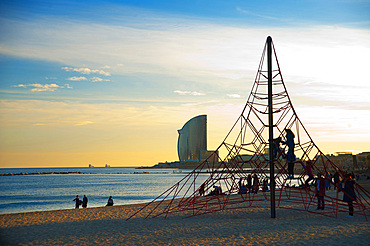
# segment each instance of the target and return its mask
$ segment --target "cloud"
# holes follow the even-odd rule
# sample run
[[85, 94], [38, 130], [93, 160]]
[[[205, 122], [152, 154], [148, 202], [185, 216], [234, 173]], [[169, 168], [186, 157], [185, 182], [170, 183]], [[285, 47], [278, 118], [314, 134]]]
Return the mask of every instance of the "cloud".
[[239, 7], [237, 9], [238, 12], [249, 15], [265, 19], [274, 20], [280, 20], [280, 18], [273, 17], [269, 16], [261, 15], [254, 13], [250, 11], [245, 10]]
[[87, 80], [87, 78], [85, 77], [71, 77], [66, 80], [77, 81]]
[[59, 88], [66, 88], [71, 89], [70, 85], [68, 84], [63, 85], [65, 86], [60, 86], [56, 84], [45, 84], [36, 83], [32, 84], [23, 84], [13, 85], [13, 87], [26, 88], [31, 88], [30, 91], [35, 92], [40, 92], [49, 91], [53, 92], [57, 90]]
[[60, 86], [56, 84], [43, 84], [45, 85], [39, 84], [32, 84], [28, 86], [36, 87], [30, 90], [36, 92], [49, 91], [53, 91], [57, 90]]
[[233, 98], [239, 98], [242, 97], [238, 94], [227, 94], [228, 97]]
[[103, 79], [98, 77], [94, 77], [90, 79], [92, 82], [97, 82], [110, 81], [109, 79]]
[[81, 121], [83, 122], [79, 122], [75, 124], [77, 126], [81, 126], [95, 123], [91, 121]]
[[[211, 84], [213, 93], [217, 87], [223, 97], [225, 89], [232, 87], [238, 91], [246, 90], [245, 97], [250, 93], [248, 89], [253, 83], [267, 35], [272, 36], [285, 82], [291, 97], [309, 91], [313, 94], [306, 97], [305, 102], [314, 103], [316, 88], [308, 88], [306, 83], [313, 82], [320, 84], [318, 91], [331, 91], [334, 85], [348, 85], [349, 81], [356, 81], [356, 88], [351, 89], [351, 95], [362, 95], [370, 89], [370, 84], [359, 71], [368, 71], [368, 64], [365, 58], [370, 56], [369, 29], [349, 28], [342, 25], [314, 25], [307, 23], [302, 26], [276, 27], [255, 27], [242, 24], [224, 25], [217, 21], [192, 19], [188, 17], [175, 17], [163, 16], [159, 19], [157, 14], [148, 12], [146, 15], [131, 16], [118, 24], [98, 21], [93, 24], [76, 19], [69, 21], [52, 17], [46, 21], [44, 17], [30, 22], [5, 20], [1, 23], [18, 35], [12, 35], [0, 42], [0, 53], [59, 62], [66, 65], [63, 70], [105, 78], [108, 74], [136, 76], [160, 76], [173, 79], [173, 83], [180, 81], [196, 82], [202, 89]], [[335, 96], [340, 106], [349, 97], [347, 91], [341, 89]], [[367, 97], [358, 96], [356, 100], [360, 104], [368, 103]], [[183, 93], [175, 92], [180, 95], [190, 95], [191, 92]], [[165, 81], [157, 86], [168, 86]], [[320, 98], [328, 98], [324, 95]]]
[[13, 85], [13, 87], [18, 87], [25, 88], [28, 86], [23, 84], [19, 84], [17, 85]]
[[111, 76], [111, 74], [102, 70], [86, 68], [87, 67], [80, 68], [64, 67], [60, 68], [68, 72], [71, 71], [77, 72], [83, 74], [88, 74], [95, 73], [100, 74], [106, 76]]
[[177, 90], [173, 92], [180, 95], [187, 95], [198, 96], [202, 96], [206, 94], [194, 91], [193, 92], [189, 91], [183, 91]]

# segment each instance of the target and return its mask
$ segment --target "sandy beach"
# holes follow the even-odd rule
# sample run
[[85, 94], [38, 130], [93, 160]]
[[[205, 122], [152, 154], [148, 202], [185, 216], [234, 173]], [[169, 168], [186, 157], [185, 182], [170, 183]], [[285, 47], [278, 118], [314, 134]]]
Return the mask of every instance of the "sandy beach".
[[[277, 218], [271, 219], [269, 208], [254, 208], [227, 210], [184, 219], [180, 214], [176, 214], [166, 219], [160, 218], [152, 218], [144, 219], [142, 213], [127, 221], [126, 220], [129, 216], [143, 206], [143, 204], [81, 209], [75, 209], [0, 215], [0, 227], [1, 245], [137, 245], [369, 245], [370, 237], [370, 222], [363, 216], [356, 216], [347, 219], [347, 213], [340, 213], [337, 218], [333, 218], [311, 213], [286, 209], [276, 209]], [[368, 183], [361, 185], [369, 187]]]

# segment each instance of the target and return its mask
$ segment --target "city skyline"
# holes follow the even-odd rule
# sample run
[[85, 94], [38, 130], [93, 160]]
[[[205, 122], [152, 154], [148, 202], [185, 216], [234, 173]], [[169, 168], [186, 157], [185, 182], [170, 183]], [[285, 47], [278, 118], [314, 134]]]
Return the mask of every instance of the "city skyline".
[[177, 131], [190, 119], [198, 115], [207, 115], [208, 150], [216, 149], [242, 111], [251, 90], [267, 35], [272, 37], [284, 80], [295, 110], [316, 144], [325, 153], [348, 151], [356, 153], [370, 150], [370, 135], [368, 127], [370, 120], [370, 79], [365, 75], [368, 68], [367, 58], [370, 54], [370, 1], [333, 1], [303, 1], [293, 3], [288, 1], [227, 1], [171, 1], [83, 1], [78, 3], [73, 1], [13, 1], [0, 3], [1, 15], [0, 61], [1, 65], [0, 90], [0, 128], [2, 140], [0, 146], [0, 167], [87, 166], [91, 164], [95, 166], [148, 166], [160, 162], [177, 160]]

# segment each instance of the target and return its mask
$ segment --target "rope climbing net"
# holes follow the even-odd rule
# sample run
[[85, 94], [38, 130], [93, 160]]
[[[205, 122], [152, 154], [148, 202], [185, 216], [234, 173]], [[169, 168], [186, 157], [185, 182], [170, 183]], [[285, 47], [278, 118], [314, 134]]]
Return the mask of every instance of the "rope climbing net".
[[[139, 213], [143, 213], [145, 218], [152, 217], [167, 217], [175, 214], [185, 217], [196, 216], [228, 209], [237, 209], [253, 207], [271, 207], [271, 199], [276, 200], [276, 208], [298, 210], [336, 218], [340, 213], [348, 213], [349, 205], [348, 201], [343, 201], [342, 196], [351, 197], [354, 214], [364, 216], [367, 220], [370, 214], [370, 193], [358, 184], [354, 184], [352, 192], [339, 184], [336, 180], [348, 180], [348, 175], [323, 154], [313, 141], [308, 132], [296, 114], [284, 83], [274, 47], [272, 43], [272, 53], [274, 58], [272, 64], [273, 105], [274, 157], [273, 161], [276, 173], [270, 178], [269, 160], [268, 87], [268, 72], [265, 68], [266, 62], [267, 42], [266, 42], [256, 76], [248, 99], [240, 115], [218, 148], [193, 170], [171, 187], [149, 203], [144, 204], [142, 208], [131, 215], [128, 219], [135, 217]], [[334, 189], [326, 191], [319, 191], [319, 180]], [[275, 184], [275, 198], [270, 197], [270, 182], [273, 177]], [[294, 145], [289, 147], [290, 138], [286, 135], [286, 129], [290, 129], [294, 139]], [[328, 173], [336, 173], [337, 179], [332, 178]], [[318, 208], [317, 204], [319, 196], [321, 200]]]

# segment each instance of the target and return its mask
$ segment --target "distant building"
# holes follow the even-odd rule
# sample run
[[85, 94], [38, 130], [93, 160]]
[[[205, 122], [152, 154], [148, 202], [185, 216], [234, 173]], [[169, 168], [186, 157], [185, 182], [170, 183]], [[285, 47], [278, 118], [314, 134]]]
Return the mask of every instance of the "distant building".
[[357, 163], [358, 167], [361, 169], [366, 169], [370, 168], [370, 152], [363, 152], [361, 153], [360, 153], [356, 155]]
[[331, 161], [342, 170], [351, 170], [355, 168], [357, 168], [357, 163], [356, 156], [351, 153], [353, 152], [336, 152], [333, 154], [326, 155], [330, 160]]
[[207, 115], [200, 115], [193, 118], [186, 122], [182, 129], [178, 130], [179, 135], [178, 140], [178, 154], [180, 162], [191, 161], [200, 161], [201, 156], [200, 155], [202, 150], [207, 150]]

